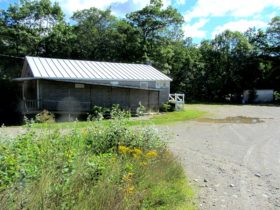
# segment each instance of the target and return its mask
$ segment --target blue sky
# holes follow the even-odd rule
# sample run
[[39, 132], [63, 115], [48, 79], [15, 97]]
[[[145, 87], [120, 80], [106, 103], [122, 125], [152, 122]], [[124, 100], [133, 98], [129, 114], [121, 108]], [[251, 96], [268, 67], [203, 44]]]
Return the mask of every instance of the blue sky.
[[[272, 17], [280, 15], [280, 0], [163, 0], [164, 5], [165, 7], [171, 5], [176, 8], [184, 17], [186, 23], [184, 24], [183, 29], [186, 37], [192, 37], [195, 42], [199, 42], [204, 39], [210, 39], [215, 37], [215, 35], [227, 29], [244, 32], [246, 30], [250, 27], [265, 28]], [[104, 9], [110, 7], [114, 15], [122, 17], [127, 13], [132, 11], [139, 10], [149, 3], [149, 0], [56, 0], [61, 6], [65, 14], [69, 17], [73, 14], [74, 11], [93, 7]], [[20, 0], [0, 0], [0, 8], [6, 9], [9, 4]]]

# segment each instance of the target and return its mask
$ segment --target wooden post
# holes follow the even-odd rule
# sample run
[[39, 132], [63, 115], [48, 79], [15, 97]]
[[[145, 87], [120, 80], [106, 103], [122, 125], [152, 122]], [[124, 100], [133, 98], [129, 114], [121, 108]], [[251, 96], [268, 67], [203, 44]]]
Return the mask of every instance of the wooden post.
[[27, 111], [28, 111], [25, 98], [25, 81], [23, 81], [22, 86], [22, 93], [23, 107], [22, 107], [24, 115]]
[[39, 80], [37, 80], [37, 109], [40, 109], [40, 89], [39, 84], [40, 86]]
[[160, 109], [160, 91], [158, 91], [158, 112]]
[[22, 86], [22, 99], [25, 100], [25, 93], [24, 95], [25, 89], [24, 91], [25, 87], [25, 81], [23, 81]]
[[131, 102], [131, 88], [129, 88], [129, 107], [132, 111]]
[[148, 90], [148, 110], [146, 111], [150, 112], [150, 90]]

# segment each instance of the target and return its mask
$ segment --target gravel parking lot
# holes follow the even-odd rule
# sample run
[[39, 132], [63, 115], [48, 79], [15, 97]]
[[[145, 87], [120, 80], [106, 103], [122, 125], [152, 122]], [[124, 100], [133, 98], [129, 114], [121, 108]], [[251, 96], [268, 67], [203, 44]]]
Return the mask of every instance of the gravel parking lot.
[[274, 209], [280, 209], [280, 107], [259, 106], [203, 105], [190, 106], [190, 107], [208, 111], [210, 113], [205, 118], [194, 121], [190, 121], [168, 126], [163, 129], [168, 129], [172, 132], [174, 137], [170, 144], [171, 150], [180, 158], [188, 176], [193, 185], [197, 187], [198, 197], [198, 201], [200, 209]]

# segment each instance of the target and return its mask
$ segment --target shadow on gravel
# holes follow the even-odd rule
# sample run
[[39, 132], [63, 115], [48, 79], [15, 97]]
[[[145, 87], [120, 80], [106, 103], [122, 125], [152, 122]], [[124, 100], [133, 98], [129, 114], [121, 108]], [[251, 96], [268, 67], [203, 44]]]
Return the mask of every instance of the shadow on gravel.
[[200, 118], [196, 120], [197, 122], [212, 123], [233, 123], [250, 124], [263, 123], [264, 121], [264, 120], [260, 118], [256, 118], [240, 116], [235, 116], [237, 117], [227, 117], [222, 119], [204, 118]]

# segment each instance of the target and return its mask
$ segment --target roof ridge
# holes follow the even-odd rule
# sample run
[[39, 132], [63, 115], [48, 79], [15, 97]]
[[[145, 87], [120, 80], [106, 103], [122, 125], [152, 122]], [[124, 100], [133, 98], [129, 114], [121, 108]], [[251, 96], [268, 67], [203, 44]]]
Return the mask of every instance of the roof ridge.
[[27, 57], [34, 58], [50, 59], [66, 60], [82, 61], [97, 62], [102, 63], [106, 63], [121, 64], [136, 65], [141, 65], [150, 66], [152, 65], [141, 63], [135, 63], [119, 62], [103, 61], [85, 60], [87, 59], [74, 59], [70, 58], [72, 59], [66, 58], [55, 58], [49, 57], [33, 56], [25, 56], [25, 58], [29, 58]]

